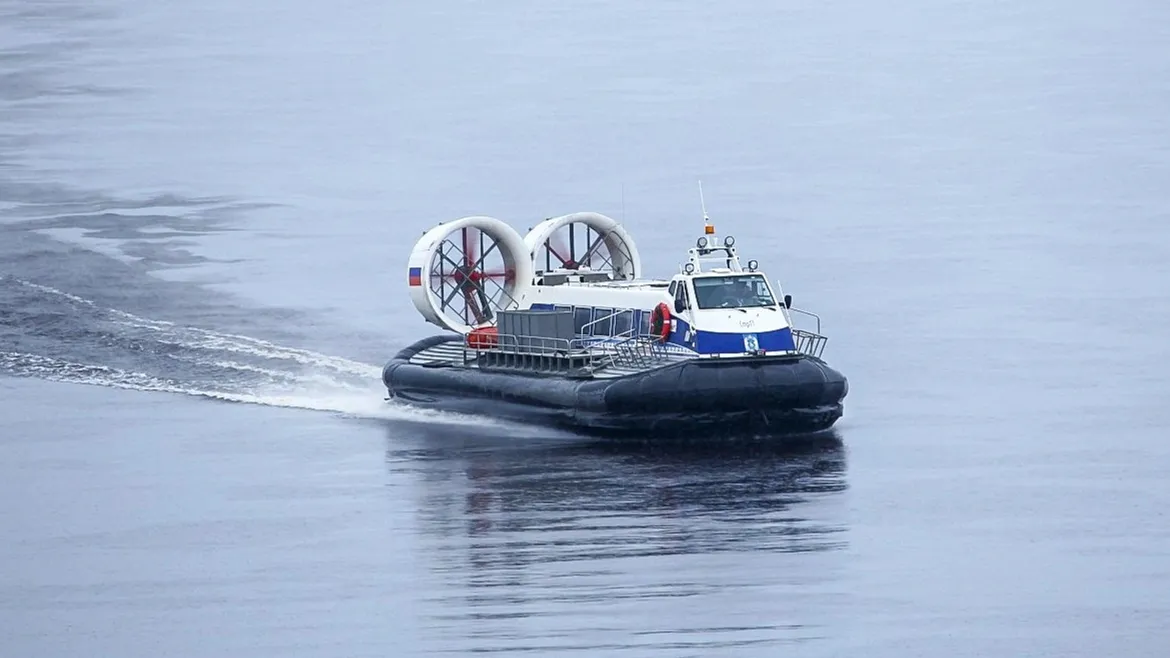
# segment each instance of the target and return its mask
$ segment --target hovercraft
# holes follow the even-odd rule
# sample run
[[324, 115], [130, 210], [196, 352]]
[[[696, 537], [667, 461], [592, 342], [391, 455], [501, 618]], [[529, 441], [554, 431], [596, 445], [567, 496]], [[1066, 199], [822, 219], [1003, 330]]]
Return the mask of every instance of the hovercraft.
[[[742, 266], [732, 235], [720, 239], [704, 211], [704, 230], [670, 279], [644, 278], [640, 256], [631, 235], [615, 219], [589, 211], [545, 219], [522, 237], [510, 225], [489, 216], [473, 216], [442, 223], [425, 232], [410, 254], [407, 273], [410, 298], [425, 319], [448, 333], [424, 338], [400, 351], [384, 368], [382, 378], [391, 399], [420, 407], [543, 423], [593, 434], [785, 434], [828, 430], [842, 415], [848, 380], [821, 358], [827, 340], [815, 314], [794, 308], [778, 282], [770, 283], [754, 258]], [[795, 314], [816, 328], [796, 329], [791, 321]]]

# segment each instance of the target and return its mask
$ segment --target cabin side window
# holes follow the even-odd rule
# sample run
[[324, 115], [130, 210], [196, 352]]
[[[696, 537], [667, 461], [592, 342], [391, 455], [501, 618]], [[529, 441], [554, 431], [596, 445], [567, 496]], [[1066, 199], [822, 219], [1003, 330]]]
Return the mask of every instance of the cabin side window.
[[594, 321], [591, 327], [591, 335], [596, 336], [608, 336], [612, 334], [613, 317], [614, 309], [608, 308], [595, 308], [593, 317]]
[[668, 293], [673, 296], [676, 292], [677, 284], [677, 280], [672, 280], [669, 285], [668, 289]]
[[687, 293], [687, 286], [684, 284], [677, 286], [675, 293], [675, 308], [682, 308], [684, 309], [689, 308]]
[[625, 310], [614, 317], [613, 336], [620, 336], [630, 331], [634, 316], [634, 311], [630, 310]]
[[592, 309], [589, 307], [575, 307], [574, 312], [574, 321], [575, 333], [582, 334], [585, 329], [585, 326], [591, 321]]

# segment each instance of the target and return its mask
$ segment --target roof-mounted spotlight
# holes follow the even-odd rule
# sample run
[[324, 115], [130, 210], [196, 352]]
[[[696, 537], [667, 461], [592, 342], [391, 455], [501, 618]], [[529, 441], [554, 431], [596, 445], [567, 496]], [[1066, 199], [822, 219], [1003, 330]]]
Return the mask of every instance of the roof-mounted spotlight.
[[689, 275], [694, 273], [695, 267], [693, 263], [688, 262], [684, 266], [684, 272]]
[[704, 236], [700, 236], [697, 240], [696, 244], [699, 249], [703, 249], [707, 247], [708, 243], [708, 239]]
[[724, 245], [727, 247], [732, 247], [735, 242], [734, 236], [729, 235], [724, 238]]
[[759, 265], [758, 261], [754, 259], [748, 261], [748, 266], [749, 270], [754, 272], [758, 269]]

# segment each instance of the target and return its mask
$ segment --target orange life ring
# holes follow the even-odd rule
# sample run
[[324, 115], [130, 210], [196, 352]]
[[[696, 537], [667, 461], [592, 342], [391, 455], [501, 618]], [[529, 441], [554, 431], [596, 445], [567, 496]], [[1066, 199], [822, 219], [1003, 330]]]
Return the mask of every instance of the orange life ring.
[[669, 306], [664, 302], [657, 305], [651, 313], [649, 322], [651, 334], [660, 338], [662, 342], [666, 342], [669, 338], [671, 331], [671, 316]]

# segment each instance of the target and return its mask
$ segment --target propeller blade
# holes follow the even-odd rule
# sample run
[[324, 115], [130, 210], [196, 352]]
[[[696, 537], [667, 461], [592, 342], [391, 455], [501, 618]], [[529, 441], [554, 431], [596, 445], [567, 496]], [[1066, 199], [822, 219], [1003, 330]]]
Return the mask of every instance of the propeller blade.
[[568, 243], [563, 233], [559, 231], [553, 234], [546, 243], [546, 247], [550, 253], [560, 261], [562, 267], [569, 269], [575, 269], [578, 263], [574, 259], [574, 252], [571, 245], [572, 239], [572, 233], [570, 227], [569, 239]]
[[479, 291], [475, 285], [464, 285], [462, 289], [466, 309], [470, 310], [476, 321], [475, 324], [481, 324], [485, 319], [476, 298]]
[[555, 257], [564, 265], [571, 259], [561, 255], [563, 250], [563, 245], [557, 245], [562, 247], [562, 249], [558, 250], [557, 246], [554, 246], [552, 237], [545, 244], [546, 248], [551, 255]]
[[[472, 275], [484, 276], [485, 262], [490, 254], [497, 249], [498, 244], [493, 240], [490, 244], [475, 261], [472, 267]], [[482, 238], [483, 234], [480, 234], [481, 240], [480, 248], [484, 247]]]
[[462, 250], [466, 267], [473, 268], [477, 260], [475, 253], [478, 253], [477, 247], [482, 235], [476, 228], [462, 227]]
[[592, 259], [598, 247], [601, 246], [604, 240], [605, 236], [604, 234], [599, 234], [593, 242], [588, 248], [581, 260], [587, 263], [592, 267]]

